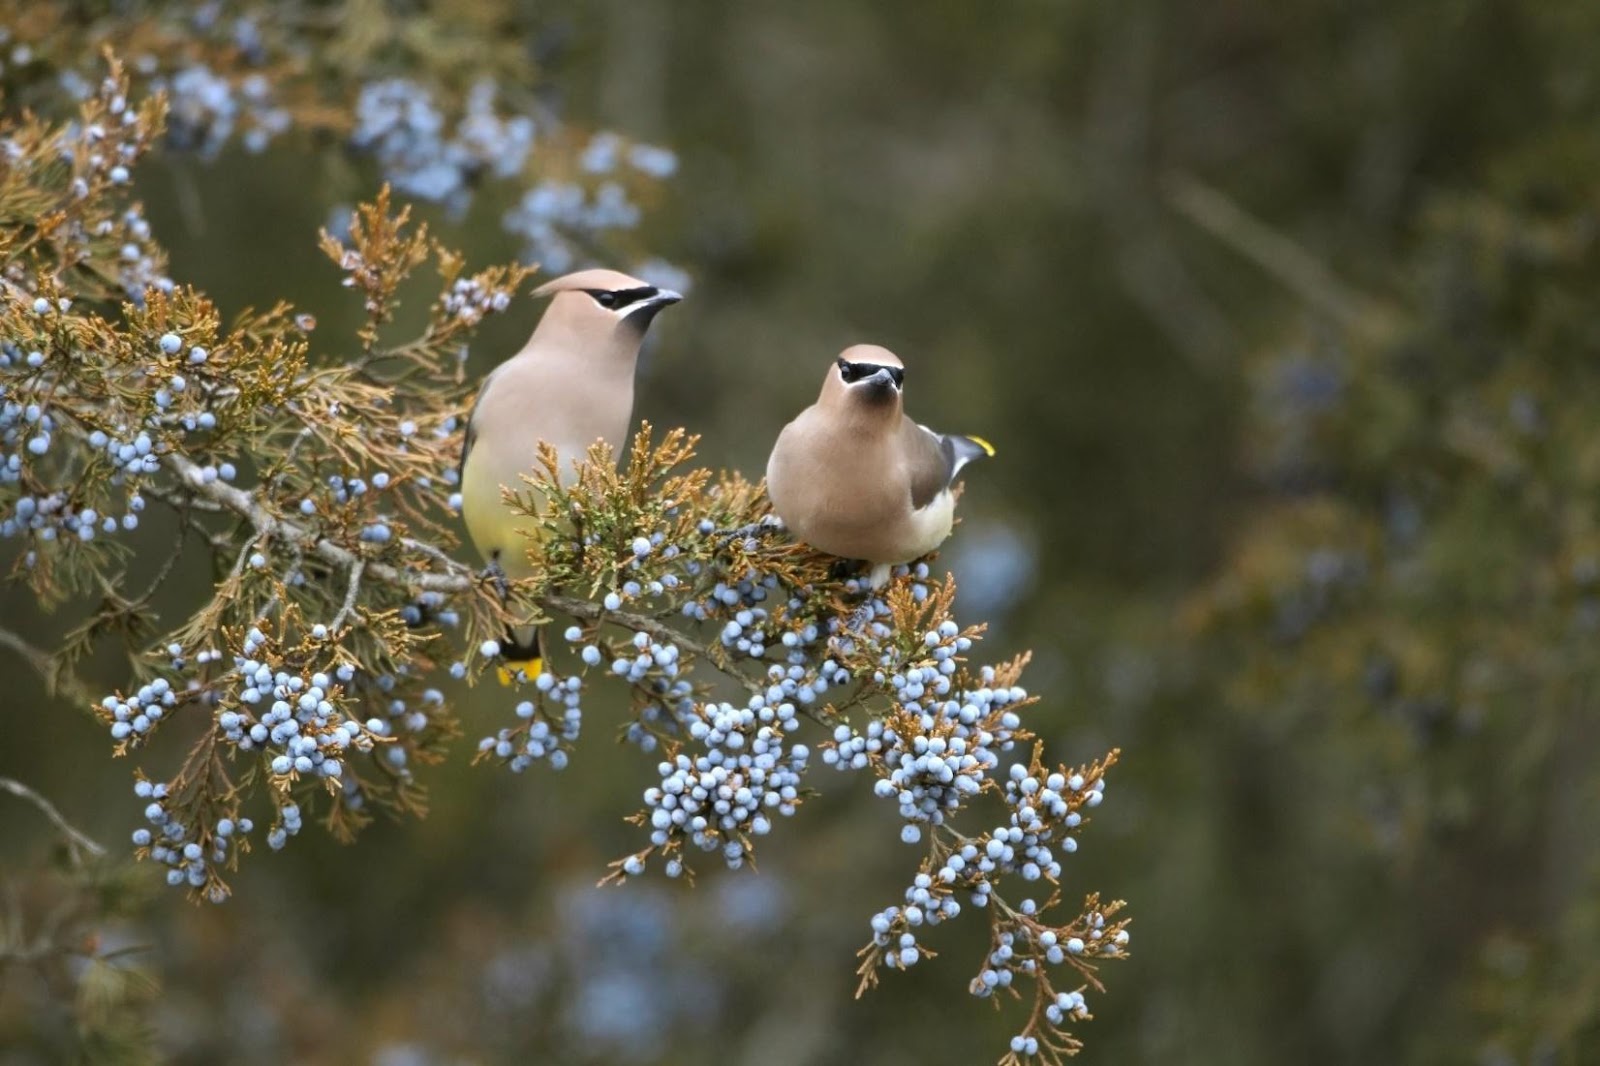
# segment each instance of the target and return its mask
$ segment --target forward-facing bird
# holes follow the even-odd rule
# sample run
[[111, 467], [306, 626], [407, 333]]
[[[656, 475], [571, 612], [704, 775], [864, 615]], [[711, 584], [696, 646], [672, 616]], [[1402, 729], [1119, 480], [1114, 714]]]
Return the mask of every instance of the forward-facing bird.
[[[658, 312], [681, 299], [679, 294], [612, 270], [590, 269], [558, 277], [535, 290], [534, 297], [550, 296], [552, 300], [526, 345], [484, 379], [468, 422], [460, 467], [462, 509], [469, 536], [487, 562], [512, 580], [532, 575], [535, 567], [527, 555], [539, 525], [530, 517], [513, 513], [504, 501], [503, 488], [526, 491], [522, 476], [536, 471], [541, 440], [557, 449], [561, 484], [573, 483], [592, 443], [604, 440], [616, 455], [624, 443], [632, 413], [637, 358], [645, 333]], [[502, 651], [509, 669], [535, 679], [542, 668], [542, 638], [536, 627], [516, 627], [508, 634]], [[508, 684], [511, 675], [503, 670], [501, 680]]]
[[895, 565], [912, 561], [936, 549], [951, 533], [954, 514], [953, 483], [967, 462], [995, 454], [991, 445], [976, 436], [938, 433], [911, 420], [903, 411], [904, 365], [891, 351], [874, 345], [857, 345], [844, 350], [827, 373], [818, 400], [783, 429], [768, 460], [767, 488], [775, 513], [798, 539], [826, 553], [873, 564], [871, 587], [882, 587]]

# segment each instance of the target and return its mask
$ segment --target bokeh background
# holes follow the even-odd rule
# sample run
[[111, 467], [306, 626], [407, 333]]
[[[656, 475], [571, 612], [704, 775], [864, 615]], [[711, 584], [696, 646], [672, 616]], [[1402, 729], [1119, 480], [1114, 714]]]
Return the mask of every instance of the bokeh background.
[[[570, 119], [673, 147], [681, 164], [637, 236], [693, 277], [693, 297], [661, 319], [641, 373], [639, 415], [702, 432], [705, 461], [758, 472], [778, 426], [811, 399], [835, 351], [860, 339], [889, 345], [908, 363], [908, 407], [920, 421], [990, 437], [1000, 456], [970, 474], [959, 531], [940, 560], [962, 580], [963, 617], [991, 621], [996, 651], [1034, 650], [1035, 725], [1059, 760], [1125, 753], [1065, 885], [1131, 900], [1134, 957], [1106, 971], [1084, 1062], [1215, 1063], [1600, 1063], [1600, 738], [1593, 670], [1600, 613], [1600, 287], [1600, 8], [1580, 0], [1248, 3], [631, 0], [543, 0], [530, 12], [545, 94]], [[160, 988], [143, 1009], [165, 1062], [975, 1064], [994, 1060], [1019, 1018], [964, 995], [983, 949], [978, 927], [943, 929], [939, 957], [855, 1002], [854, 960], [870, 912], [897, 900], [916, 860], [861, 779], [813, 775], [826, 792], [767, 842], [759, 872], [708, 871], [695, 888], [662, 881], [597, 893], [593, 880], [634, 838], [618, 816], [634, 806], [654, 759], [608, 741], [599, 710], [570, 770], [517, 777], [467, 766], [466, 747], [505, 710], [483, 690], [465, 699], [469, 741], [436, 773], [426, 820], [375, 826], [349, 848], [314, 832], [247, 863], [226, 906], [194, 907], [156, 889], [105, 935], [138, 945]], [[177, 278], [199, 283], [229, 311], [287, 297], [337, 332], [355, 320], [312, 236], [334, 211], [377, 186], [370, 163], [288, 147], [157, 158], [135, 176]], [[45, 691], [20, 662], [1, 660], [0, 773], [30, 782], [91, 836], [118, 847], [138, 821], [127, 765], [110, 761], [101, 727]], [[0, 986], [0, 1064], [66, 1061], [71, 1021], [15, 981]], [[0, 795], [0, 868], [37, 895], [53, 837], [31, 810]], [[484, 263], [518, 254], [487, 191], [464, 217], [425, 211], [442, 237]], [[530, 301], [484, 332], [471, 366], [484, 371], [519, 344], [539, 312]], [[73, 621], [5, 591], [4, 625], [46, 646]], [[84, 671], [94, 692], [122, 682], [110, 658]], [[174, 609], [206, 590], [175, 576]]]

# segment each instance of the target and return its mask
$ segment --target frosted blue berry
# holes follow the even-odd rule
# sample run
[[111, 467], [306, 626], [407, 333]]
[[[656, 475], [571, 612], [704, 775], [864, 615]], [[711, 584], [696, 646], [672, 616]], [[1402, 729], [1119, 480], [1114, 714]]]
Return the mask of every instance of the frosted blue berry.
[[159, 345], [162, 351], [166, 354], [176, 354], [180, 349], [182, 345], [181, 339], [175, 334], [170, 332], [162, 335], [159, 341]]

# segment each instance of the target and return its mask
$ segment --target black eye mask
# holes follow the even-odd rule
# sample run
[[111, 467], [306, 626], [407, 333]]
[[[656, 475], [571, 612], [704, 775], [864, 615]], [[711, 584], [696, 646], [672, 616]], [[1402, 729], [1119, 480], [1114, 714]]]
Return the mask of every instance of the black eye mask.
[[843, 382], [848, 385], [870, 377], [879, 370], [887, 370], [896, 389], [903, 387], [904, 373], [903, 368], [893, 367], [870, 363], [853, 363], [841, 358], [837, 363]]
[[601, 307], [610, 310], [626, 307], [639, 302], [653, 298], [659, 294], [659, 290], [651, 285], [636, 288], [617, 290], [585, 290]]

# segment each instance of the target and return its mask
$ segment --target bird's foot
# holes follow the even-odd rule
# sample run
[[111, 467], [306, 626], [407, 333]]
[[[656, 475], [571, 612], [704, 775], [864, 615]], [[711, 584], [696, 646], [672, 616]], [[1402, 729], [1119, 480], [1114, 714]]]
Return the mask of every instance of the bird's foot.
[[842, 560], [834, 566], [833, 575], [836, 580], [846, 581], [846, 600], [859, 599], [859, 603], [851, 613], [845, 624], [848, 629], [855, 632], [866, 632], [878, 615], [882, 602], [878, 594], [893, 576], [894, 566], [890, 564], [876, 564], [847, 560]]
[[417, 629], [422, 627], [432, 621], [437, 616], [437, 611], [433, 605], [421, 599], [412, 602], [403, 607], [400, 612], [401, 619], [408, 628]]
[[758, 542], [765, 537], [784, 530], [785, 527], [781, 519], [774, 514], [769, 514], [757, 521], [728, 530], [719, 530], [712, 534], [719, 539], [719, 549], [724, 550], [736, 540], [744, 539]]
[[846, 583], [851, 586], [848, 590], [853, 595], [870, 596], [883, 588], [893, 576], [894, 566], [890, 564], [874, 564], [858, 560], [839, 559], [830, 568], [830, 579], [837, 582]]
[[480, 575], [482, 579], [492, 581], [501, 600], [503, 601], [509, 598], [510, 588], [510, 579], [497, 559], [491, 559], [485, 566]]
[[876, 615], [875, 606], [869, 598], [854, 609], [845, 624], [846, 630], [853, 633], [865, 633]]

